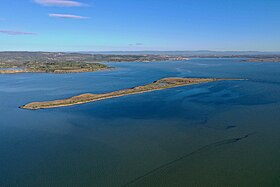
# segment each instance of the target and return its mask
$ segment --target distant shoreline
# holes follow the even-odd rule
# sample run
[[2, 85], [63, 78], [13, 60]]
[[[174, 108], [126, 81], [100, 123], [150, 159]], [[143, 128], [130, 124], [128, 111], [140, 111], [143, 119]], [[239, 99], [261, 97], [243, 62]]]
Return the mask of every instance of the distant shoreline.
[[261, 63], [280, 63], [280, 57], [274, 57], [276, 58], [270, 57], [272, 58], [250, 58], [242, 61], [244, 62], [248, 62]]
[[120, 97], [124, 96], [131, 95], [139, 94], [149, 92], [161, 90], [172, 88], [184, 86], [197, 84], [213, 82], [225, 80], [243, 80], [241, 79], [228, 79], [206, 78], [165, 78], [156, 81], [150, 84], [142, 86], [138, 86], [133, 88], [121, 90], [113, 92], [101, 94], [83, 94], [69, 98], [60, 100], [49, 101], [43, 102], [34, 102], [24, 105], [18, 108], [33, 110], [44, 109], [63, 107], [83, 104], [102, 100]]
[[40, 70], [34, 70], [24, 69], [18, 70], [20, 69], [14, 70], [1, 70], [0, 68], [0, 74], [14, 74], [31, 73], [46, 73], [57, 74], [61, 74], [78, 73], [85, 73], [101, 71], [112, 69], [113, 68], [107, 67], [105, 68], [88, 69], [69, 70], [54, 70], [53, 72], [49, 72]]
[[72, 73], [93, 72], [107, 69], [111, 68], [102, 63], [109, 62], [145, 62], [168, 61], [175, 61], [188, 60], [190, 59], [182, 56], [158, 55], [116, 55], [94, 54], [67, 53], [54, 52], [0, 52], [0, 74], [7, 74], [30, 73], [54, 73], [59, 74], [68, 73]]

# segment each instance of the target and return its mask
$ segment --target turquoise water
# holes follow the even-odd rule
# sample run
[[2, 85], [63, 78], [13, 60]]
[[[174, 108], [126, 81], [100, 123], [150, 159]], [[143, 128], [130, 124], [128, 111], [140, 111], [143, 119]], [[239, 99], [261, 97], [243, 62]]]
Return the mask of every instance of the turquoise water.
[[[280, 186], [280, 80], [280, 63], [241, 63], [239, 59], [196, 59], [191, 61], [143, 63], [108, 63], [114, 70], [90, 73], [55, 75], [57, 74], [32, 74], [0, 75], [0, 187], [37, 187], [116, 186], [168, 186]], [[64, 98], [83, 93], [102, 93], [146, 84], [165, 77], [207, 77], [230, 78], [245, 78], [245, 81], [226, 81], [188, 86], [112, 99], [76, 106], [35, 111], [23, 110], [17, 107], [33, 101], [41, 101]]]

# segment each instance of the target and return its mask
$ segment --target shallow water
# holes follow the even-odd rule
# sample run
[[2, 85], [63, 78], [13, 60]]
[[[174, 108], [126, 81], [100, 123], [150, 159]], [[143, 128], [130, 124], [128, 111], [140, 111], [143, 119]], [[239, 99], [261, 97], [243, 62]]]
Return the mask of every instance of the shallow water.
[[[239, 59], [196, 59], [192, 61], [144, 63], [108, 63], [114, 70], [90, 73], [56, 75], [52, 74], [32, 74], [0, 75], [0, 186], [39, 187], [60, 186], [142, 186], [280, 186], [280, 104], [280, 63], [241, 63]], [[147, 84], [161, 78], [172, 77], [197, 77], [242, 78], [248, 79], [243, 81], [225, 81], [181, 87], [106, 100], [80, 105], [62, 108], [32, 111], [17, 108], [32, 101], [41, 101], [64, 98], [83, 93], [102, 93]]]

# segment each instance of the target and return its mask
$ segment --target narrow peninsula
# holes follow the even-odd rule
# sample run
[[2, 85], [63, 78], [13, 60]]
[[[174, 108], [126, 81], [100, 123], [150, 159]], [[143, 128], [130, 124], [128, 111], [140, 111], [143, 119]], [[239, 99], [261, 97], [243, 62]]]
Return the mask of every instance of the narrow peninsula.
[[33, 110], [53, 108], [69, 106], [87, 103], [102, 100], [119, 97], [129, 95], [142, 93], [155, 91], [158, 90], [162, 90], [177, 87], [196, 84], [212, 82], [226, 80], [238, 80], [236, 79], [229, 79], [207, 78], [164, 78], [153, 82], [153, 83], [142, 86], [133, 87], [133, 88], [116, 91], [102, 94], [84, 94], [65, 99], [59, 100], [50, 101], [42, 102], [33, 102], [20, 107], [20, 108], [25, 109]]

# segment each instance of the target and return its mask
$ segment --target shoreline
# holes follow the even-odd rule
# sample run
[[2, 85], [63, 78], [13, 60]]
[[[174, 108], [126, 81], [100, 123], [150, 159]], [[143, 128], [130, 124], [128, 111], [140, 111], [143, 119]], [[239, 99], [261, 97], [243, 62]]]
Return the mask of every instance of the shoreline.
[[57, 70], [53, 72], [42, 71], [38, 70], [39, 71], [33, 70], [28, 70], [24, 69], [22, 70], [1, 70], [0, 68], [0, 75], [3, 74], [16, 74], [33, 73], [40, 73], [57, 74], [63, 74], [80, 73], [84, 73], [95, 72], [109, 70], [114, 68], [108, 67], [107, 68], [103, 68], [92, 70]]
[[34, 110], [45, 109], [65, 107], [84, 104], [98, 101], [103, 100], [110, 99], [127, 96], [129, 95], [133, 95], [150, 92], [163, 90], [168, 89], [185, 86], [195, 85], [205, 83], [215, 82], [219, 81], [240, 80], [245, 80], [243, 79], [228, 79], [208, 78], [165, 78], [156, 81], [150, 84], [145, 85], [117, 91], [101, 94], [82, 94], [68, 98], [59, 100], [48, 101], [40, 102], [32, 102], [25, 105], [18, 107], [22, 109]]

